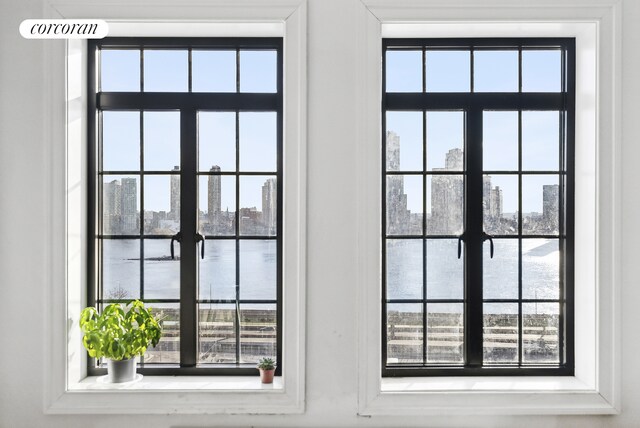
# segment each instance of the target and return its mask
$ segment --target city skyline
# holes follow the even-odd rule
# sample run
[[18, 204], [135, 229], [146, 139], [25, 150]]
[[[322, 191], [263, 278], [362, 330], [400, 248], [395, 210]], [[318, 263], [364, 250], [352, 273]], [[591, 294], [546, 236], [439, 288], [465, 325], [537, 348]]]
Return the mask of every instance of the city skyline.
[[[103, 234], [138, 234], [140, 224], [138, 177], [122, 177], [111, 179], [112, 177], [103, 183]], [[220, 166], [214, 165], [208, 170], [214, 174], [199, 177], [207, 180], [206, 187], [203, 180], [200, 181], [200, 196], [206, 191], [206, 203], [200, 197], [199, 216], [199, 226], [204, 233], [223, 235], [235, 235], [235, 203], [232, 210], [222, 205], [222, 179], [233, 178], [235, 187], [235, 177], [226, 177], [215, 173], [220, 171]], [[275, 235], [277, 231], [277, 178], [268, 177], [243, 177], [241, 179], [241, 189], [243, 185], [243, 179], [264, 180], [260, 186], [260, 204], [243, 204], [247, 199], [241, 197], [239, 210], [240, 235]], [[169, 210], [144, 209], [144, 233], [149, 234], [172, 234], [180, 229], [180, 182], [178, 174], [173, 174], [167, 183], [169, 190]], [[173, 171], [179, 172], [179, 167], [175, 166]]]
[[[436, 174], [428, 176], [426, 193], [427, 199], [426, 203], [427, 211], [426, 216], [427, 234], [449, 234], [456, 235], [462, 233], [464, 217], [464, 179], [462, 174], [464, 165], [464, 151], [459, 148], [451, 148], [444, 155], [445, 166], [432, 168], [432, 172], [444, 172], [448, 174]], [[422, 176], [408, 175], [387, 175], [386, 180], [387, 206], [386, 211], [387, 233], [393, 235], [414, 234], [422, 234], [422, 214], [423, 208]], [[505, 192], [503, 183], [505, 176], [496, 176], [501, 184], [492, 184], [492, 175], [483, 175], [483, 204], [485, 229], [492, 234], [513, 234], [518, 232], [518, 211], [505, 211]], [[535, 197], [539, 200], [540, 211], [522, 212], [523, 230], [527, 233], [558, 233], [559, 223], [559, 184], [544, 184], [532, 187], [540, 189]], [[389, 129], [386, 136], [387, 171], [399, 171], [401, 155], [400, 135]], [[529, 178], [523, 178], [523, 194], [528, 192], [528, 197], [532, 197], [532, 190], [527, 188]], [[509, 189], [509, 200], [518, 194]], [[515, 184], [517, 190], [517, 176], [513, 176]], [[460, 175], [449, 173], [459, 171]], [[509, 206], [514, 206], [511, 199]]]

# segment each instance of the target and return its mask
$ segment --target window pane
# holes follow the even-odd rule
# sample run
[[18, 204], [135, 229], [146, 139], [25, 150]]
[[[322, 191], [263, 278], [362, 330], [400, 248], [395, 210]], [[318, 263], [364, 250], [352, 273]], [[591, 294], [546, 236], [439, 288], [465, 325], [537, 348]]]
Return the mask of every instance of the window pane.
[[390, 50], [386, 52], [386, 92], [422, 92], [422, 50]]
[[139, 186], [139, 176], [127, 176], [103, 175], [103, 195], [102, 206], [103, 234], [120, 235], [139, 234], [140, 219], [139, 215], [140, 203], [138, 190]]
[[174, 243], [174, 251], [175, 259], [171, 259], [170, 244], [170, 239], [144, 239], [144, 297], [147, 299], [180, 299], [180, 243]]
[[522, 305], [523, 311], [523, 362], [528, 363], [559, 363], [559, 335], [558, 331], [559, 323], [559, 303], [525, 303]]
[[559, 291], [560, 253], [558, 239], [522, 239], [522, 278], [523, 298], [528, 299], [559, 299]]
[[526, 175], [522, 177], [522, 199], [523, 221], [523, 234], [541, 234], [558, 235], [559, 231], [559, 192], [558, 177], [554, 175]]
[[136, 171], [140, 169], [140, 113], [137, 111], [103, 111], [102, 116], [102, 162], [104, 171]]
[[271, 358], [275, 360], [277, 355], [276, 338], [276, 305], [272, 304], [266, 304], [262, 305], [252, 304], [252, 305], [240, 305], [240, 338], [241, 354], [240, 352], [241, 363], [256, 363], [263, 357]]
[[483, 114], [483, 170], [488, 171], [507, 170], [514, 171], [518, 170], [518, 112], [512, 111], [485, 111]]
[[483, 204], [484, 226], [485, 231], [492, 235], [513, 235], [518, 234], [518, 176], [514, 175], [483, 175]]
[[234, 304], [208, 304], [199, 304], [199, 354], [198, 358], [200, 363], [236, 363], [236, 309]]
[[208, 235], [224, 236], [235, 235], [236, 180], [235, 176], [208, 175], [199, 177], [199, 222], [201, 233]]
[[387, 197], [386, 204], [387, 218], [387, 233], [390, 235], [418, 235], [422, 234], [423, 208], [423, 179], [421, 175], [388, 175], [386, 191]]
[[240, 210], [239, 214], [240, 228], [240, 235], [253, 235], [274, 236], [277, 232], [277, 179], [273, 176], [240, 176]]
[[387, 299], [422, 299], [423, 283], [423, 243], [421, 239], [386, 239], [386, 289]]
[[432, 175], [427, 177], [427, 234], [432, 235], [458, 235], [462, 233], [464, 216], [464, 179], [462, 175]]
[[242, 112], [239, 117], [240, 167], [241, 171], [264, 171], [269, 172], [276, 171], [277, 167], [277, 114], [274, 112]]
[[519, 294], [518, 286], [519, 276], [518, 268], [519, 262], [519, 248], [517, 239], [494, 239], [494, 254], [492, 259], [490, 256], [490, 245], [489, 241], [484, 241], [483, 262], [483, 297], [486, 299], [517, 299]]
[[236, 92], [236, 51], [232, 50], [209, 51], [199, 50], [192, 50], [192, 92]]
[[184, 50], [152, 50], [146, 49], [144, 52], [144, 92], [184, 92], [188, 91], [188, 51]]
[[242, 300], [253, 299], [276, 299], [277, 267], [277, 240], [240, 240], [240, 297]]
[[387, 364], [408, 363], [423, 363], [423, 304], [387, 304], [387, 318], [386, 322], [387, 326]]
[[209, 171], [211, 168], [218, 167], [223, 171], [236, 171], [236, 112], [204, 112], [202, 111], [198, 113], [198, 135], [199, 171]]
[[169, 171], [180, 165], [180, 112], [176, 111], [166, 112], [153, 112], [145, 111], [143, 116], [144, 130], [144, 169], [147, 171]]
[[426, 125], [427, 143], [427, 171], [462, 171], [464, 168], [464, 153], [463, 155], [464, 144], [465, 114], [461, 111], [438, 112], [430, 111], [426, 113], [427, 119]]
[[441, 304], [427, 303], [427, 362], [432, 363], [439, 363], [462, 364], [464, 361], [464, 327], [463, 304]]
[[105, 299], [123, 299], [125, 300], [136, 299], [140, 297], [140, 240], [123, 239], [114, 240], [106, 239], [101, 241], [102, 245], [102, 297]]
[[176, 233], [180, 230], [180, 175], [146, 175], [144, 178], [144, 203], [145, 207], [144, 220], [145, 221], [144, 230], [145, 234], [152, 235], [172, 235]]
[[474, 51], [474, 92], [518, 92], [518, 51], [499, 51], [483, 50], [481, 51]]
[[469, 92], [470, 88], [470, 55], [469, 51], [432, 51], [426, 50], [426, 92]]
[[208, 239], [206, 242], [205, 258], [199, 261], [199, 298], [202, 300], [232, 300], [236, 298], [236, 244], [235, 240], [224, 240]]
[[140, 92], [140, 50], [128, 50], [102, 49], [100, 56], [100, 64], [101, 68], [100, 73], [100, 90], [103, 92]]
[[175, 303], [149, 303], [146, 305], [152, 308], [152, 313], [160, 317], [163, 329], [160, 341], [156, 347], [149, 347], [144, 356], [144, 365], [151, 364], [172, 363], [176, 364], [180, 362], [180, 317], [179, 304]]
[[387, 134], [386, 143], [387, 171], [423, 171], [423, 112], [387, 112], [386, 117], [386, 122]]
[[464, 294], [464, 254], [458, 259], [457, 248], [457, 239], [427, 239], [426, 245], [427, 298], [432, 299], [462, 299]]
[[240, 92], [267, 93], [273, 93], [277, 92], [277, 52], [273, 50], [264, 50], [258, 51], [240, 50]]
[[483, 305], [484, 311], [483, 348], [483, 358], [484, 364], [518, 363], [518, 303], [486, 303]]
[[558, 111], [524, 111], [522, 114], [522, 162], [523, 170], [544, 170], [551, 171], [559, 169], [560, 127], [560, 115]]
[[561, 50], [555, 50], [549, 51], [541, 50], [522, 50], [522, 92], [561, 92]]

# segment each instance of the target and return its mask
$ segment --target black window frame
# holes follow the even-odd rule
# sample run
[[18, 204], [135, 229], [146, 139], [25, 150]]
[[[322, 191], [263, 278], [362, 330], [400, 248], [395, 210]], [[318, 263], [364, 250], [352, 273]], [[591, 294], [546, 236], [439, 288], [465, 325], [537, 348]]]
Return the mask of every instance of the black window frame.
[[[574, 376], [574, 276], [575, 106], [575, 38], [543, 38], [402, 38], [382, 40], [382, 111], [381, 250], [382, 255], [381, 336], [381, 376], [386, 377], [423, 376]], [[464, 176], [464, 222], [463, 235], [465, 260], [464, 277], [464, 339], [463, 351], [464, 363], [460, 365], [428, 364], [426, 358], [427, 336], [427, 300], [447, 303], [446, 299], [428, 299], [426, 295], [426, 268], [423, 260], [423, 294], [421, 299], [402, 299], [403, 303], [422, 303], [423, 363], [387, 364], [388, 321], [386, 304], [399, 303], [386, 297], [386, 240], [406, 236], [387, 234], [386, 193], [387, 164], [386, 143], [386, 111], [422, 111], [465, 111], [464, 150], [464, 170], [456, 173]], [[483, 202], [482, 127], [482, 110], [501, 110], [518, 111], [518, 170], [510, 173], [518, 175], [518, 188], [522, 190], [522, 112], [528, 110], [551, 110], [563, 112], [565, 120], [559, 124], [564, 131], [558, 168], [560, 191], [560, 228], [558, 236], [560, 253], [559, 332], [559, 364], [522, 365], [522, 303], [528, 299], [522, 299], [522, 250], [519, 251], [519, 260], [518, 333], [519, 352], [518, 364], [483, 365], [483, 310], [482, 281], [483, 259]], [[485, 49], [504, 50], [514, 49], [518, 51], [518, 92], [473, 92], [473, 51]], [[470, 87], [468, 92], [426, 92], [425, 63], [425, 51], [438, 50], [470, 50]], [[550, 93], [522, 92], [522, 49], [551, 49], [562, 50], [562, 87], [560, 92]], [[422, 50], [422, 92], [386, 92], [386, 52], [390, 49]], [[429, 174], [423, 155], [423, 168], [419, 176], [423, 176], [423, 227], [421, 237], [424, 249], [426, 238], [440, 238], [426, 233], [426, 178]], [[426, 153], [426, 127], [423, 116], [423, 153]], [[518, 240], [522, 240], [522, 213], [520, 209]], [[518, 200], [521, 208], [522, 195], [519, 191]], [[510, 299], [491, 299], [497, 303]], [[441, 236], [450, 239], [459, 236]], [[469, 205], [477, 207], [471, 211]], [[537, 236], [528, 234], [526, 238]]]
[[[109, 302], [125, 303], [129, 300], [103, 299], [100, 293], [100, 239], [104, 238], [100, 229], [102, 189], [99, 175], [109, 173], [101, 170], [101, 138], [99, 130], [99, 112], [107, 110], [135, 110], [140, 112], [154, 110], [180, 110], [180, 214], [181, 228], [180, 299], [140, 299], [148, 303], [180, 303], [180, 364], [139, 364], [137, 372], [147, 375], [255, 375], [258, 371], [253, 363], [198, 364], [198, 303], [230, 303], [236, 305], [235, 318], [236, 361], [241, 351], [240, 318], [240, 304], [276, 304], [276, 376], [282, 375], [283, 307], [283, 107], [283, 39], [276, 37], [113, 37], [88, 41], [87, 85], [88, 93], [88, 123], [87, 127], [88, 147], [88, 220], [87, 225], [88, 247], [88, 268], [87, 307]], [[198, 231], [198, 179], [213, 175], [236, 177], [236, 205], [235, 234], [230, 236], [205, 236], [205, 242], [209, 239], [229, 239], [236, 242], [236, 279], [240, 274], [239, 240], [276, 240], [276, 299], [254, 300], [240, 299], [238, 279], [236, 283], [236, 298], [231, 300], [200, 300], [197, 293], [199, 245], [196, 235]], [[277, 118], [277, 171], [239, 171], [239, 141], [236, 133], [236, 168], [234, 172], [198, 171], [197, 118], [198, 111], [223, 111], [236, 112], [236, 129], [240, 112], [275, 111]], [[189, 50], [188, 90], [184, 92], [143, 92], [144, 62], [141, 55], [140, 90], [135, 92], [99, 92], [99, 49], [146, 49]], [[276, 234], [255, 236], [240, 234], [238, 182], [241, 176], [266, 175], [276, 176], [277, 207]], [[236, 50], [236, 92], [192, 92], [192, 75], [191, 52], [198, 49]], [[240, 92], [239, 50], [275, 50], [277, 54], [276, 93]], [[129, 238], [140, 240], [144, 246], [144, 239], [170, 239], [172, 235], [145, 235], [143, 224], [144, 202], [142, 194], [140, 200], [140, 233]], [[106, 375], [106, 367], [97, 365], [95, 359], [88, 358], [88, 375]], [[146, 172], [141, 168], [132, 172], [143, 180]], [[142, 166], [144, 152], [140, 152]], [[145, 280], [141, 277], [141, 290]], [[119, 240], [128, 235], [118, 235]]]

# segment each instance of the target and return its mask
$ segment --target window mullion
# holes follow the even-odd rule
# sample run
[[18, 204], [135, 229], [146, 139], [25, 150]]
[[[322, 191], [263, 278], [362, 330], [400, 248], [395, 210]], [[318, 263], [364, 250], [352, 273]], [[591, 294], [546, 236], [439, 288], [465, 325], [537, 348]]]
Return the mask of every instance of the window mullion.
[[482, 367], [483, 338], [482, 276], [483, 266], [482, 262], [483, 238], [483, 191], [482, 168], [482, 109], [472, 107], [467, 113], [466, 142], [466, 177], [465, 184], [466, 190], [465, 251], [465, 323], [466, 365], [470, 367]]
[[181, 160], [180, 183], [180, 220], [182, 239], [181, 237], [180, 253], [180, 367], [191, 367], [196, 365], [197, 359], [197, 283], [198, 255], [196, 239], [197, 225], [197, 147], [196, 140], [197, 130], [196, 109], [182, 109], [181, 114], [181, 133], [180, 148]]

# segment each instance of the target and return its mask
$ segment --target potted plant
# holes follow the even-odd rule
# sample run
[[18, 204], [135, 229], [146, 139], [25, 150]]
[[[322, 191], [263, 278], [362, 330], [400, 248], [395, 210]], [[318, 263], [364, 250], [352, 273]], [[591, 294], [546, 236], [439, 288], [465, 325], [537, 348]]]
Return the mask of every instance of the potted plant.
[[269, 384], [273, 383], [274, 374], [276, 366], [274, 359], [264, 357], [259, 360], [257, 366], [258, 370], [259, 368], [261, 381], [263, 384]]
[[120, 304], [111, 304], [105, 307], [101, 314], [93, 307], [87, 307], [81, 312], [79, 324], [83, 334], [83, 344], [92, 358], [106, 358], [108, 371], [107, 382], [118, 383], [131, 381], [136, 378], [136, 364], [135, 357], [144, 354], [149, 345], [156, 346], [160, 339], [162, 330], [157, 318], [153, 316], [151, 308], [146, 308], [140, 300], [134, 300], [124, 307]]

